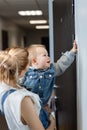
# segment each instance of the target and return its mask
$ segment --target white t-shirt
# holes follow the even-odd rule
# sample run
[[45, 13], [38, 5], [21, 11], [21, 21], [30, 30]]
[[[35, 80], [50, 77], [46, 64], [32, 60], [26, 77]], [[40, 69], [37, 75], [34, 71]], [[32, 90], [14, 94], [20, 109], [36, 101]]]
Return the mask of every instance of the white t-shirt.
[[[8, 95], [4, 103], [4, 110], [5, 116], [9, 129], [10, 130], [30, 130], [29, 126], [28, 125], [24, 125], [21, 120], [21, 103], [24, 97], [26, 96], [30, 96], [34, 102], [34, 104], [35, 110], [38, 116], [39, 116], [40, 111], [41, 107], [40, 104], [40, 100], [38, 96], [38, 95], [35, 94], [31, 92], [26, 90], [25, 88], [20, 88], [22, 89], [19, 89], [12, 93]], [[8, 86], [4, 83], [0, 83], [0, 110], [2, 110], [1, 99], [3, 94], [8, 90], [10, 89], [8, 88], [13, 89], [13, 88]]]

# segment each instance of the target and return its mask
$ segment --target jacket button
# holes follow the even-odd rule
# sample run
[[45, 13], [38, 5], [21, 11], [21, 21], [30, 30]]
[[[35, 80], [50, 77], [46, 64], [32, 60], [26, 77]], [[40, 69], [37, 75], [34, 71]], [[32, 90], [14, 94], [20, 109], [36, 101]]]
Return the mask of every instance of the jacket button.
[[41, 89], [41, 86], [39, 86], [39, 89]]
[[41, 74], [40, 78], [44, 77], [42, 76]]
[[50, 77], [52, 77], [51, 73], [49, 76]]
[[30, 76], [30, 80], [32, 77], [33, 76]]

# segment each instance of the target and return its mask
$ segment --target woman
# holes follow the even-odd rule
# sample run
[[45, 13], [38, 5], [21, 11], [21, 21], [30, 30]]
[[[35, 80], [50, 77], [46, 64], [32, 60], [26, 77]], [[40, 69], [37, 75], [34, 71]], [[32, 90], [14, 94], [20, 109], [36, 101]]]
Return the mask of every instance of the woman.
[[[4, 113], [5, 119], [6, 119], [9, 130], [45, 130], [42, 124], [39, 119], [39, 115], [41, 107], [40, 105], [40, 101], [38, 95], [35, 94], [29, 91], [28, 91], [24, 88], [23, 88], [17, 84], [17, 79], [23, 75], [27, 69], [28, 63], [28, 53], [26, 49], [18, 47], [14, 47], [14, 48], [7, 49], [6, 51], [2, 51], [0, 54], [0, 110]], [[46, 129], [49, 130], [54, 130], [55, 124], [55, 122], [52, 116], [51, 115], [50, 120], [51, 121], [50, 126]], [[3, 96], [4, 94], [5, 96], [7, 92], [7, 95], [4, 101], [5, 102], [2, 102]], [[14, 92], [11, 92], [12, 91]]]

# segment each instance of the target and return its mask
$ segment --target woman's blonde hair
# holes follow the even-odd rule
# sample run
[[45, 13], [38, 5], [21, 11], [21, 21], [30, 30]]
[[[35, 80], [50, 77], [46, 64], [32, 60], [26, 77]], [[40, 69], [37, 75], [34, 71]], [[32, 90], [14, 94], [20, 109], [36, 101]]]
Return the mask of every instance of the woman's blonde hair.
[[28, 63], [28, 53], [27, 49], [19, 47], [12, 47], [14, 48], [9, 48], [4, 51], [1, 51], [0, 54], [0, 82], [2, 82], [2, 81], [10, 85], [12, 84], [10, 83], [16, 83], [18, 79], [18, 77], [21, 73], [26, 67]]
[[46, 49], [45, 45], [41, 44], [31, 44], [27, 49], [29, 53], [29, 58], [28, 56], [29, 61], [29, 65], [32, 66], [32, 59], [35, 59], [37, 55], [38, 51], [37, 53], [37, 48], [42, 47], [40, 48], [45, 48]]

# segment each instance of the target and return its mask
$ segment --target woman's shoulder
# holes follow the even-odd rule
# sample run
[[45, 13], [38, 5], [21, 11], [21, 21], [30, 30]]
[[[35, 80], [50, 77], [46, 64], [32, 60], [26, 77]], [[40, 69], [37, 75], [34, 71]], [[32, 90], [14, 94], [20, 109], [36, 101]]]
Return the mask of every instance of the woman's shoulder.
[[38, 95], [35, 94], [29, 91], [28, 91], [24, 88], [20, 89], [17, 90], [13, 93], [9, 95], [10, 108], [9, 109], [13, 108], [12, 109], [18, 112], [16, 113], [19, 115], [18, 111], [20, 111], [21, 104], [24, 98], [27, 97], [28, 97], [30, 101], [30, 98], [33, 102], [36, 108], [37, 113], [40, 112], [41, 106], [40, 105], [40, 101]]
[[15, 98], [12, 100], [22, 101], [24, 97], [28, 96], [28, 97], [32, 99], [34, 103], [39, 105], [40, 103], [40, 99], [38, 95], [30, 91], [29, 91], [25, 88], [21, 88], [17, 90], [16, 90], [12, 96], [12, 98]]

